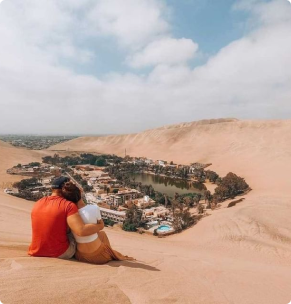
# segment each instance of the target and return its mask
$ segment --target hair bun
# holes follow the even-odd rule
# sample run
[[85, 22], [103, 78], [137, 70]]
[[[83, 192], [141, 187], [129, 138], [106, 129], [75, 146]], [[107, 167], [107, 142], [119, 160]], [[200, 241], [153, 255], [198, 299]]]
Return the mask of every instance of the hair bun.
[[62, 194], [64, 198], [68, 200], [74, 202], [72, 203], [77, 203], [80, 201], [81, 197], [81, 191], [73, 182], [69, 181], [64, 184], [62, 188]]

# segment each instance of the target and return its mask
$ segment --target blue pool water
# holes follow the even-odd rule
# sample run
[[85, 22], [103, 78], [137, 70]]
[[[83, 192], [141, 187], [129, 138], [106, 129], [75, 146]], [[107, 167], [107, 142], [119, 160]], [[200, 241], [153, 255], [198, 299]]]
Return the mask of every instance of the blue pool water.
[[163, 225], [161, 226], [156, 230], [163, 232], [168, 231], [171, 229], [170, 227], [166, 225]]

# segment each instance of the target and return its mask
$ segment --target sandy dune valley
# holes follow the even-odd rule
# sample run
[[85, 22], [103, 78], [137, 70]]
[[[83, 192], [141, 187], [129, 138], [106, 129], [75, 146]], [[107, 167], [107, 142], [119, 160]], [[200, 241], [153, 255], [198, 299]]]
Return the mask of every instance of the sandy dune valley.
[[[222, 119], [172, 125], [135, 134], [101, 137], [82, 137], [50, 148], [50, 151], [31, 151], [14, 148], [0, 141], [0, 300], [3, 304], [20, 303], [30, 304], [43, 303], [120, 303], [147, 304], [151, 303], [252, 304], [288, 304], [291, 300], [291, 177], [291, 120], [249, 121], [241, 121], [234, 119]], [[134, 234], [106, 228], [113, 245], [117, 250], [137, 258], [137, 263], [121, 262], [113, 262], [103, 266], [98, 266], [76, 262], [45, 258], [30, 258], [26, 253], [31, 236], [30, 221], [30, 213], [33, 203], [12, 197], [3, 193], [3, 188], [10, 182], [15, 181], [16, 177], [6, 175], [6, 169], [18, 163], [40, 160], [42, 156], [55, 150], [76, 151], [90, 151], [123, 155], [125, 148], [130, 156], [144, 156], [156, 159], [164, 159], [181, 163], [200, 162], [212, 162], [212, 169], [223, 175], [230, 171], [244, 177], [254, 190], [246, 196], [245, 201], [232, 208], [223, 208], [214, 212], [192, 228], [182, 233], [161, 239], [144, 235]]]

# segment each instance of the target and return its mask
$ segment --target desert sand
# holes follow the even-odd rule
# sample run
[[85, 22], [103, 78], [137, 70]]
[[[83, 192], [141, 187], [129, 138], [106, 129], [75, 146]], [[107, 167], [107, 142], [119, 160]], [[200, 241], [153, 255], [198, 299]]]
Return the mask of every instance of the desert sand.
[[[183, 163], [188, 163], [197, 161], [214, 163], [211, 168], [222, 175], [230, 171], [244, 177], [253, 189], [244, 202], [232, 208], [223, 208], [214, 212], [192, 228], [180, 234], [161, 239], [148, 236], [122, 232], [112, 229], [106, 229], [113, 246], [123, 253], [136, 257], [138, 261], [134, 263], [124, 262], [114, 262], [101, 266], [92, 265], [46, 258], [32, 258], [25, 255], [31, 237], [30, 222], [30, 213], [33, 203], [22, 200], [0, 193], [0, 299], [4, 304], [11, 303], [161, 303], [246, 304], [244, 303], [269, 304], [289, 303], [291, 299], [291, 223], [290, 219], [291, 205], [291, 184], [290, 180], [291, 160], [291, 121], [239, 121], [232, 119], [227, 120], [196, 122], [164, 127], [136, 134], [95, 138], [81, 138], [50, 148], [54, 150], [89, 151], [112, 153], [123, 155], [125, 147], [130, 155], [165, 159]], [[35, 152], [12, 148], [8, 145], [0, 143], [0, 183], [10, 181], [11, 177], [5, 174], [6, 169], [19, 162], [24, 162], [40, 158], [45, 151]]]

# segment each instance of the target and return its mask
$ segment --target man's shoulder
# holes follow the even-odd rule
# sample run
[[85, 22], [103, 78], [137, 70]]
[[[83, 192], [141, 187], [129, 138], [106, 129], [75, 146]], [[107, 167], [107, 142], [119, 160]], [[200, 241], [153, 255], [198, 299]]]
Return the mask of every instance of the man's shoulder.
[[35, 202], [34, 207], [35, 208], [38, 206], [42, 206], [43, 204], [47, 199], [46, 195], [45, 197], [43, 197], [37, 201]]
[[43, 205], [43, 203], [46, 203], [52, 206], [52, 207], [57, 205], [61, 205], [66, 207], [69, 206], [77, 206], [74, 203], [60, 196], [47, 196], [42, 198], [36, 202], [36, 205]]
[[65, 204], [69, 204], [69, 203], [73, 204], [72, 202], [68, 200], [61, 196], [57, 196], [51, 195], [52, 196], [47, 196], [46, 199], [50, 201], [54, 201], [61, 202]]
[[47, 200], [49, 196], [45, 196], [41, 198], [36, 202], [41, 202]]

